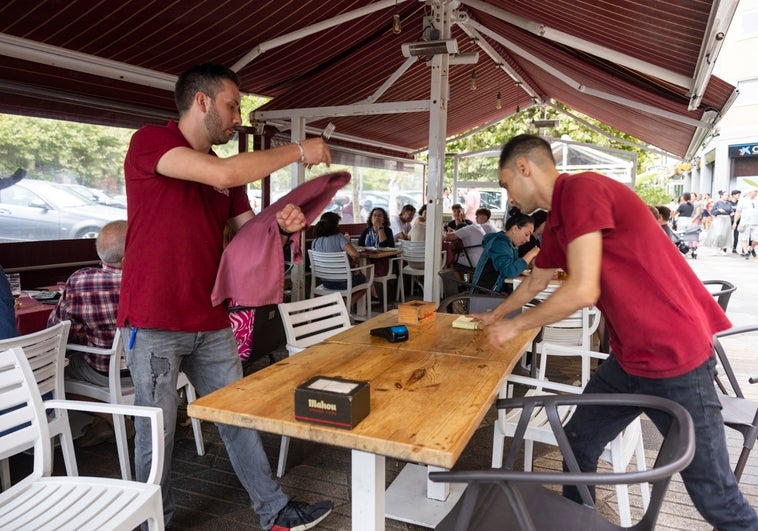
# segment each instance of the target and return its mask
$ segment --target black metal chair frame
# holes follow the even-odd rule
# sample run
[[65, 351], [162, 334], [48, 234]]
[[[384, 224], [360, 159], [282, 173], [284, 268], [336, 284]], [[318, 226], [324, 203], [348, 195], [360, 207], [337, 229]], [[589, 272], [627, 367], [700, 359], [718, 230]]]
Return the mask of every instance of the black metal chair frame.
[[[522, 408], [522, 413], [503, 469], [472, 471], [430, 472], [429, 479], [439, 482], [464, 482], [469, 484], [463, 497], [436, 528], [441, 531], [479, 529], [499, 529], [508, 523], [508, 528], [525, 530], [546, 529], [623, 529], [608, 520], [596, 510], [588, 485], [633, 484], [647, 482], [652, 483], [651, 501], [642, 519], [629, 529], [654, 529], [671, 477], [688, 466], [694, 456], [695, 444], [693, 422], [688, 412], [680, 405], [660, 397], [630, 394], [588, 394], [541, 396], [497, 400], [497, 408]], [[660, 447], [654, 468], [643, 471], [581, 473], [561, 423], [558, 407], [566, 405], [624, 407], [632, 406], [663, 411], [671, 416], [672, 424]], [[544, 407], [567, 467], [568, 472], [526, 472], [513, 470], [531, 414], [535, 407]], [[559, 493], [543, 487], [549, 485], [576, 485], [583, 500], [581, 505], [565, 498]]]
[[711, 292], [724, 312], [726, 312], [728, 304], [732, 294], [738, 288], [733, 284], [724, 280], [706, 280], [702, 283], [707, 286], [712, 285], [717, 285], [721, 287], [720, 291]]

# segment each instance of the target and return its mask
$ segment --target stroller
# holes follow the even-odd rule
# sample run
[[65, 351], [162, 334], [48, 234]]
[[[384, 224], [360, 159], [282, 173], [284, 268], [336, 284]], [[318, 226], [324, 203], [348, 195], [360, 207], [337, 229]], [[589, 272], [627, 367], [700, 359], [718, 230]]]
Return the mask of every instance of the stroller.
[[685, 255], [690, 252], [693, 259], [697, 259], [697, 250], [699, 243], [699, 239], [702, 229], [700, 225], [692, 225], [681, 231], [675, 232], [674, 235], [677, 239], [672, 239], [680, 251]]

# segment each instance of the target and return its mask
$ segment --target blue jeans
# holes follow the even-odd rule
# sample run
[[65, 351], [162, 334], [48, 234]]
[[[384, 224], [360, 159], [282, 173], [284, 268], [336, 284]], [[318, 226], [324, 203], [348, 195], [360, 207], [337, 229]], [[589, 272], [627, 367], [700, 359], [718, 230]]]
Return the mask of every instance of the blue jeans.
[[[654, 395], [670, 399], [684, 406], [691, 415], [694, 422], [696, 446], [695, 455], [691, 463], [681, 474], [687, 491], [700, 514], [712, 525], [721, 530], [758, 530], [758, 518], [755, 511], [741, 493], [730, 466], [720, 405], [714, 384], [715, 360], [712, 356], [706, 363], [686, 374], [674, 378], [655, 379], [632, 376], [625, 372], [612, 355], [601, 364], [585, 388], [585, 393], [632, 393]], [[598, 406], [588, 406], [577, 409], [566, 427], [566, 432], [581, 470], [595, 472], [599, 457], [607, 443], [615, 438], [643, 409], [633, 407], [616, 409]], [[645, 412], [663, 435], [667, 434], [670, 424], [670, 416], [654, 410]], [[564, 496], [581, 503], [576, 487], [568, 486], [564, 488]]]
[[[164, 418], [165, 452], [162, 480], [161, 479], [165, 524], [169, 523], [176, 509], [170, 485], [172, 455], [177, 417], [178, 397], [176, 388], [178, 373], [183, 370], [196, 389], [198, 396], [203, 396], [243, 377], [241, 364], [231, 328], [208, 332], [181, 332], [150, 329], [138, 329], [132, 349], [126, 348], [126, 359], [135, 387], [135, 405], [161, 407]], [[240, 481], [249, 494], [263, 529], [270, 529], [280, 510], [288, 503], [288, 498], [272, 475], [269, 463], [257, 431], [217, 423], [220, 435], [225, 444], [231, 463]], [[151, 461], [151, 442], [148, 419], [137, 417], [135, 421], [136, 432], [135, 445], [135, 469], [137, 481], [146, 481]], [[131, 329], [121, 328], [122, 337], [129, 339]]]

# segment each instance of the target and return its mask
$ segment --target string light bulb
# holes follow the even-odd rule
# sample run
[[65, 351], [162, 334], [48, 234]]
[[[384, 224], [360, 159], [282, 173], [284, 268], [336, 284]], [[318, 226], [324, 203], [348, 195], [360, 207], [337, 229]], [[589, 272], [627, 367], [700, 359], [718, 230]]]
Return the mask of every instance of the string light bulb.
[[394, 34], [397, 34], [401, 33], [401, 27], [400, 16], [397, 10], [398, 7], [397, 0], [396, 0], [395, 7], [395, 11], [393, 17], [393, 19], [392, 30]]
[[495, 105], [498, 110], [502, 108], [502, 101], [501, 92], [499, 89], [496, 96], [496, 105]]
[[477, 79], [475, 69], [473, 69], [472, 72], [470, 82], [470, 90], [475, 91], [477, 88]]

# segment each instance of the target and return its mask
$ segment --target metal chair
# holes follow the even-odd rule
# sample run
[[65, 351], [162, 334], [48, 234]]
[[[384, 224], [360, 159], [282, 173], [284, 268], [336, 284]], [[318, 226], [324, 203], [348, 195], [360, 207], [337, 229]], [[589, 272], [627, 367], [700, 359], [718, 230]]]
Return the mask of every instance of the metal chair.
[[[346, 300], [346, 306], [349, 311], [352, 306], [352, 297], [355, 292], [365, 291], [366, 316], [360, 315], [353, 315], [354, 320], [371, 319], [370, 289], [374, 279], [374, 268], [373, 264], [355, 268], [351, 268], [348, 256], [345, 252], [320, 252], [308, 249], [311, 269], [311, 296], [320, 296], [335, 292], [340, 293]], [[325, 280], [346, 281], [346, 289], [335, 289], [327, 288], [322, 284], [317, 284], [317, 279]], [[353, 285], [353, 274], [365, 272], [366, 282], [357, 285]]]
[[[299, 352], [306, 348], [351, 327], [350, 317], [341, 295], [337, 291], [329, 294], [311, 299], [288, 303], [282, 303], [278, 305], [287, 339], [286, 347], [290, 356]], [[277, 477], [283, 477], [286, 466], [290, 438], [282, 435], [277, 469]]]
[[[82, 380], [66, 378], [64, 383], [66, 392], [106, 403], [130, 405], [134, 404], [134, 385], [122, 386], [121, 377], [121, 371], [127, 367], [124, 358], [123, 340], [117, 328], [112, 346], [107, 349], [93, 347], [71, 343], [66, 346], [66, 350], [101, 355], [110, 357], [108, 374], [109, 384], [107, 388]], [[122, 479], [127, 480], [132, 480], [131, 466], [125, 421], [124, 416], [116, 416], [114, 420], [114, 429], [120, 464]], [[188, 404], [196, 399], [196, 392], [185, 373], [180, 372], [177, 381], [177, 389], [184, 389]], [[204, 442], [200, 420], [195, 418], [191, 419], [198, 456], [203, 456], [205, 452]]]
[[714, 296], [724, 312], [726, 312], [728, 304], [732, 294], [737, 288], [735, 285], [727, 281], [721, 280], [706, 280], [702, 282], [709, 290], [713, 296]]
[[[606, 519], [597, 509], [587, 486], [594, 485], [612, 485], [648, 482], [652, 483], [652, 495], [646, 511], [634, 529], [654, 529], [672, 475], [686, 468], [693, 458], [695, 447], [693, 422], [688, 412], [681, 406], [669, 400], [654, 396], [627, 394], [590, 394], [586, 395], [561, 395], [528, 397], [497, 401], [497, 407], [503, 409], [520, 409], [516, 431], [504, 468], [493, 470], [435, 472], [429, 474], [429, 480], [443, 482], [466, 482], [468, 486], [463, 497], [435, 529], [442, 531], [457, 531], [487, 529], [502, 529], [506, 524], [515, 529], [526, 530], [581, 529], [625, 529]], [[655, 465], [650, 470], [629, 472], [581, 472], [564, 431], [559, 410], [584, 405], [618, 407], [635, 406], [641, 408], [659, 410], [671, 416], [672, 424], [659, 449]], [[540, 472], [512, 471], [535, 408], [542, 408], [546, 413], [547, 422], [568, 468], [567, 472]], [[583, 503], [579, 505], [542, 485], [577, 485]]]
[[[0, 349], [23, 348], [30, 364], [41, 395], [50, 394], [51, 399], [65, 399], [64, 384], [65, 347], [70, 327], [70, 321], [63, 321], [49, 328], [30, 334], [0, 341]], [[78, 470], [72, 435], [66, 410], [53, 410], [47, 417], [51, 446], [55, 437], [59, 437], [67, 475], [78, 476]], [[7, 459], [0, 461], [0, 484], [5, 491], [10, 485], [10, 473]], [[20, 450], [30, 448], [33, 444], [29, 444], [26, 448]]]
[[[513, 393], [513, 384], [527, 385], [527, 396], [549, 395], [558, 393], [571, 394], [580, 394], [590, 377], [591, 361], [595, 359], [605, 359], [609, 355], [588, 350], [545, 343], [540, 352], [539, 371], [536, 378], [512, 374], [508, 378], [506, 396], [511, 397]], [[638, 471], [645, 470], [646, 466], [642, 436], [641, 423], [639, 417], [633, 421], [612, 441], [607, 446], [599, 458], [610, 463], [616, 472], [624, 472], [633, 457]], [[524, 471], [532, 471], [533, 442], [554, 445], [558, 444], [546, 418], [546, 411], [536, 407], [532, 412], [532, 417], [522, 437], [524, 441]], [[493, 433], [493, 446], [492, 467], [497, 468], [502, 466], [505, 437], [515, 437], [519, 419], [518, 411], [507, 411], [500, 409]], [[552, 356], [578, 359], [581, 365], [578, 382], [570, 384], [556, 383], [546, 377], [548, 360]], [[631, 517], [627, 484], [616, 485], [618, 506], [621, 524], [625, 526], [631, 526]], [[565, 424], [573, 414], [574, 407], [559, 408], [560, 421]], [[640, 483], [640, 491], [644, 509], [648, 505], [650, 497], [648, 485]]]
[[[0, 458], [5, 459], [29, 447], [34, 446], [34, 468], [31, 474], [9, 489], [0, 493], [0, 529], [75, 529], [130, 530], [147, 521], [150, 530], [162, 530], [164, 522], [160, 480], [163, 464], [163, 418], [161, 409], [53, 399], [43, 402], [30, 365], [22, 348], [13, 348], [0, 353]], [[52, 456], [46, 409], [60, 411], [73, 410], [148, 417], [151, 421], [152, 459], [148, 480], [144, 483], [108, 478], [51, 476]]]
[[[743, 447], [736, 463], [734, 474], [738, 482], [743, 472], [750, 454], [758, 437], [758, 402], [745, 398], [731, 365], [722, 341], [726, 337], [743, 334], [758, 332], [758, 325], [750, 325], [748, 326], [736, 327], [717, 333], [714, 337], [714, 351], [729, 383], [730, 390], [717, 378], [717, 385], [721, 391], [719, 397], [722, 407], [722, 415], [725, 426], [739, 431], [743, 437]], [[750, 384], [758, 382], [758, 378], [749, 378]]]

